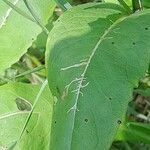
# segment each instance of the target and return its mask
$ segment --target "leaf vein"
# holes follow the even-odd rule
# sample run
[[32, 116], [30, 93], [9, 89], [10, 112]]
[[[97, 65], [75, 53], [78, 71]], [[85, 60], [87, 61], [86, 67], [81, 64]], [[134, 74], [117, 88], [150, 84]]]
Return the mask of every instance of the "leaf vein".
[[[125, 19], [127, 17], [123, 17], [121, 18], [120, 18], [110, 25], [110, 27], [105, 30], [103, 34], [99, 39], [95, 46], [92, 50], [92, 52], [88, 60], [87, 59], [87, 63], [84, 70], [83, 69], [83, 73], [81, 75], [81, 80], [79, 82], [76, 94], [75, 104], [74, 105], [70, 110], [72, 110], [74, 114], [74, 120], [72, 128], [72, 132], [74, 128], [75, 122], [76, 111], [80, 111], [77, 109], [77, 105], [80, 94], [82, 93], [81, 90], [83, 86], [82, 84], [83, 84], [85, 77], [85, 75], [90, 64], [92, 59], [96, 52], [99, 46], [102, 42], [102, 41], [107, 39], [106, 38], [107, 35], [113, 28], [114, 27], [119, 23]], [[72, 133], [72, 139], [73, 137], [73, 132]], [[72, 147], [72, 143], [71, 141], [71, 145]]]

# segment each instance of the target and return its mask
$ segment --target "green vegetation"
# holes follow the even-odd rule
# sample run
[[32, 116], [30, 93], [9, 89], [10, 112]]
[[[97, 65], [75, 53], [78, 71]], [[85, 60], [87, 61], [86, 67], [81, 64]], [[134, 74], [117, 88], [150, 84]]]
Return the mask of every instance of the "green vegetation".
[[110, 150], [150, 150], [150, 42], [150, 1], [146, 0], [57, 0], [31, 0], [2, 0], [0, 3], [0, 150]]

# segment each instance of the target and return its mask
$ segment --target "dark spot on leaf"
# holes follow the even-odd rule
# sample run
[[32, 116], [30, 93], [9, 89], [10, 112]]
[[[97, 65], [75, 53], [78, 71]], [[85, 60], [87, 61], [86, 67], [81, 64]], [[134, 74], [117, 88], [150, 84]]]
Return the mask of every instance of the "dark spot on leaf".
[[120, 125], [122, 123], [121, 120], [119, 120], [116, 122]]
[[148, 30], [147, 26], [146, 28], [145, 26], [145, 30]]
[[57, 85], [56, 89], [59, 95], [60, 95], [60, 91]]
[[111, 96], [110, 98], [109, 96], [109, 100], [112, 100]]
[[134, 42], [131, 44], [135, 45], [137, 43]]
[[84, 121], [87, 123], [88, 121], [87, 117]]
[[27, 135], [29, 133], [28, 129], [27, 131], [26, 129]]
[[56, 124], [58, 122], [55, 121], [54, 123]]
[[112, 42], [113, 46], [115, 43], [116, 42]]
[[34, 38], [32, 38], [32, 41], [34, 41]]
[[31, 111], [32, 110], [32, 106], [29, 101], [26, 100], [20, 97], [17, 97], [15, 100], [17, 107], [20, 111]]

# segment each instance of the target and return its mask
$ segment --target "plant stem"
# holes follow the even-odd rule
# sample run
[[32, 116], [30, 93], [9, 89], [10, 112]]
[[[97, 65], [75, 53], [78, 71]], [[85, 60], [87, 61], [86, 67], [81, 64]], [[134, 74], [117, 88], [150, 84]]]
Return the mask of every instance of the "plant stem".
[[42, 66], [39, 66], [30, 70], [24, 72], [14, 77], [17, 78], [33, 73], [39, 71], [43, 69], [45, 69], [45, 65], [40, 65]]
[[42, 66], [39, 66], [30, 70], [28, 70], [10, 79], [0, 76], [0, 86], [8, 83], [9, 82], [13, 81], [15, 79], [29, 74], [34, 73], [41, 70], [45, 69], [45, 65], [40, 65]]
[[140, 11], [143, 9], [142, 6], [141, 0], [132, 0], [133, 10], [133, 12]]
[[128, 5], [122, 0], [118, 0], [120, 4], [124, 7], [129, 14], [133, 13], [132, 12], [132, 11]]
[[33, 9], [29, 3], [28, 4], [28, 0], [23, 0], [26, 6], [31, 14], [34, 18], [37, 24], [42, 28], [44, 32], [48, 35], [49, 33], [48, 29], [43, 25], [42, 21], [41, 21], [33, 10]]

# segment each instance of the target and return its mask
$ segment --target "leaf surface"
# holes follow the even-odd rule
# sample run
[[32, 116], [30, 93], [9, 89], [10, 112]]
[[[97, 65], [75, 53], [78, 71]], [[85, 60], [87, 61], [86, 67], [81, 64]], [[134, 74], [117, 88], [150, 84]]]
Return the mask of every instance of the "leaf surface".
[[[0, 149], [8, 147], [18, 140], [19, 137], [27, 117], [30, 112], [31, 107], [32, 107], [37, 94], [39, 92], [40, 86], [36, 86], [25, 84], [20, 83], [16, 83], [14, 84], [7, 84], [3, 86], [0, 87], [0, 105], [1, 103], [0, 110]], [[22, 139], [21, 140], [17, 145], [17, 147], [15, 147], [15, 150], [32, 150], [34, 149], [39, 150], [43, 149], [44, 150], [48, 150], [49, 148], [50, 132], [50, 126], [52, 111], [52, 98], [50, 92], [48, 88], [46, 88], [42, 94], [39, 100], [28, 125]], [[22, 109], [19, 108], [24, 108]]]
[[59, 18], [49, 36], [47, 47], [47, 62], [49, 85], [53, 94], [57, 96], [58, 100], [54, 108], [51, 137], [51, 149], [74, 150], [80, 149], [93, 150], [105, 150], [109, 149], [124, 116], [127, 108], [128, 103], [132, 97], [132, 90], [138, 83], [139, 78], [143, 76], [144, 72], [148, 69], [150, 54], [149, 48], [150, 44], [148, 40], [150, 37], [150, 12], [149, 10], [129, 16], [126, 16], [122, 7], [115, 4], [86, 4], [74, 8], [66, 12]]
[[[29, 20], [25, 18], [19, 14], [2, 1], [0, 3], [0, 74], [2, 74], [5, 69], [9, 67], [14, 63], [19, 60], [19, 59], [27, 50], [31, 45], [32, 43], [36, 38], [38, 34], [42, 31], [41, 29], [36, 23]], [[48, 18], [52, 16], [55, 5], [55, 4], [53, 0], [46, 0], [42, 1], [38, 0], [30, 0], [30, 4], [34, 10], [33, 10], [37, 15], [39, 17], [43, 24], [47, 24]], [[32, 17], [31, 15], [24, 4], [22, 0], [13, 0], [9, 1], [11, 2]]]

